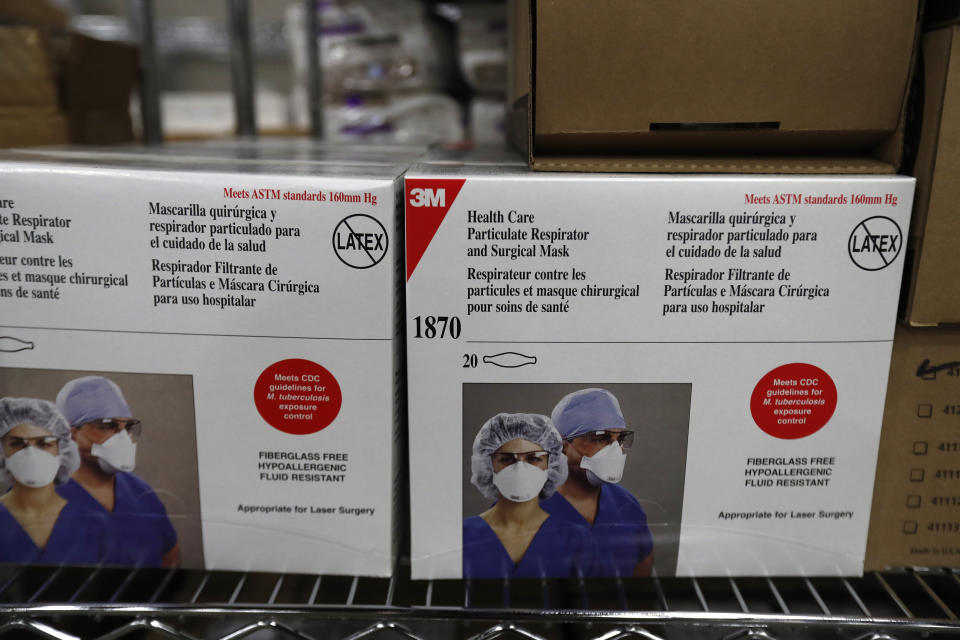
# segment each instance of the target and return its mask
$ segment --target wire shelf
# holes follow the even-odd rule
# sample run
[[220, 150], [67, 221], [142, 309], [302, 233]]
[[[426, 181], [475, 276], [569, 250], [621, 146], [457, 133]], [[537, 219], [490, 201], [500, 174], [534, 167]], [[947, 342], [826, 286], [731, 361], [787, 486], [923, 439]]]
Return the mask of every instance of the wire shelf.
[[686, 578], [484, 581], [411, 581], [405, 565], [390, 579], [292, 574], [241, 573], [216, 571], [17, 566], [0, 567], [0, 636], [70, 639], [168, 638], [236, 640], [240, 638], [358, 639], [372, 636], [416, 640], [432, 638], [469, 638], [476, 640], [499, 638], [593, 638], [604, 640], [627, 638], [703, 638], [759, 640], [830, 637], [871, 640], [960, 635], [960, 573], [956, 570], [908, 570], [869, 574], [862, 578]]

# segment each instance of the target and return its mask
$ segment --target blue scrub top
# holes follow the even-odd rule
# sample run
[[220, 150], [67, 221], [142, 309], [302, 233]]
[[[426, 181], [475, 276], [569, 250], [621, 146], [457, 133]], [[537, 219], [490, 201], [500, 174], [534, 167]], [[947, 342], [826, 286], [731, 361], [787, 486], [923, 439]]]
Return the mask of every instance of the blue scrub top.
[[112, 553], [116, 546], [108, 519], [90, 511], [75, 503], [68, 501], [58, 516], [45, 547], [41, 550], [5, 506], [0, 505], [0, 563], [80, 564], [91, 565], [115, 563]]
[[463, 578], [537, 578], [546, 577], [557, 578], [592, 573], [592, 561], [589, 538], [580, 527], [569, 531], [554, 517], [548, 517], [537, 532], [519, 563], [515, 565], [496, 534], [485, 520], [478, 515], [463, 520]]
[[58, 493], [67, 500], [75, 503], [92, 512], [107, 515], [117, 542], [118, 556], [116, 563], [125, 565], [143, 567], [161, 567], [163, 555], [174, 547], [177, 542], [177, 535], [162, 503], [151, 488], [142, 480], [131, 473], [117, 472], [115, 476], [115, 503], [113, 512], [109, 512], [89, 493], [78, 483], [72, 479], [57, 489]]
[[632, 576], [635, 565], [648, 557], [653, 550], [653, 541], [647, 522], [646, 514], [637, 500], [629, 491], [616, 484], [605, 484], [601, 487], [597, 514], [593, 525], [589, 524], [567, 499], [558, 492], [548, 499], [541, 501], [540, 506], [557, 520], [567, 524], [580, 526], [589, 532], [593, 543], [596, 562], [595, 568], [598, 576]]

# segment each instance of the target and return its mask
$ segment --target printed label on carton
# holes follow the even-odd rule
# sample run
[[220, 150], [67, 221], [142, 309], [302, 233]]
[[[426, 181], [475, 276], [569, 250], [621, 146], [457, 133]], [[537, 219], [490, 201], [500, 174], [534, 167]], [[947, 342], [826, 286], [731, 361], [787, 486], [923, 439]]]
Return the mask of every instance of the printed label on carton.
[[[395, 179], [105, 169], [7, 163], [0, 170], [0, 297], [3, 301], [0, 364], [0, 422], [5, 468], [49, 466], [57, 471], [38, 488], [53, 515], [40, 527], [23, 508], [26, 486], [15, 473], [7, 474], [0, 506], [4, 527], [3, 561], [95, 564], [389, 575], [392, 569], [394, 399]], [[42, 452], [32, 438], [51, 434], [58, 439]], [[23, 464], [13, 460], [20, 448], [35, 461]]]
[[960, 462], [960, 441], [956, 435], [960, 420], [960, 331], [957, 327], [909, 328], [901, 326], [897, 330], [891, 367], [890, 388], [885, 410], [867, 555], [867, 569], [914, 566], [955, 567], [960, 553]]
[[[412, 552], [414, 578], [554, 576], [859, 574], [862, 570], [866, 529], [903, 256], [901, 231], [908, 223], [914, 182], [905, 178], [720, 177], [565, 175], [532, 174], [520, 169], [440, 168], [423, 164], [406, 177], [407, 328], [411, 454]], [[460, 500], [450, 498], [450, 486], [460, 486]], [[511, 502], [503, 487], [526, 499]]]

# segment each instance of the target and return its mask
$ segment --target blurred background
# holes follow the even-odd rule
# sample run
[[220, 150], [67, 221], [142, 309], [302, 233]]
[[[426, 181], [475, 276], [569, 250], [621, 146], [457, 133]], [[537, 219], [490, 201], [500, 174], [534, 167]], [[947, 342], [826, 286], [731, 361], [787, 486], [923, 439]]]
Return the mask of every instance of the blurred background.
[[[448, 2], [425, 0], [249, 0], [239, 3], [228, 0], [160, 0], [152, 4], [155, 60], [150, 62], [159, 90], [162, 127], [166, 141], [234, 135], [237, 125], [232, 89], [230, 21], [231, 6], [247, 5], [252, 53], [255, 121], [259, 135], [299, 135], [310, 131], [309, 55], [309, 11], [316, 11], [315, 35], [320, 59], [324, 138], [331, 141], [420, 142], [495, 142], [503, 139], [503, 101], [506, 83], [506, 0], [467, 0]], [[143, 136], [136, 80], [139, 76], [137, 52], [118, 45], [139, 45], [142, 0], [5, 0], [0, 3], [0, 31], [36, 29], [48, 57], [49, 77], [58, 93], [58, 108], [67, 121], [67, 142], [109, 144]], [[0, 34], [0, 82], [23, 72], [24, 42]], [[115, 122], [121, 115], [124, 93], [128, 94], [129, 132]], [[84, 66], [83, 53], [98, 50], [78, 80], [75, 66]], [[78, 106], [101, 115], [70, 116]], [[39, 82], [36, 77], [20, 78], [20, 85]], [[0, 123], [0, 146], [15, 146], [3, 137]], [[11, 69], [14, 59], [20, 60], [19, 69]], [[112, 104], [91, 104], [102, 103], [110, 93]], [[19, 146], [32, 141], [14, 140]]]

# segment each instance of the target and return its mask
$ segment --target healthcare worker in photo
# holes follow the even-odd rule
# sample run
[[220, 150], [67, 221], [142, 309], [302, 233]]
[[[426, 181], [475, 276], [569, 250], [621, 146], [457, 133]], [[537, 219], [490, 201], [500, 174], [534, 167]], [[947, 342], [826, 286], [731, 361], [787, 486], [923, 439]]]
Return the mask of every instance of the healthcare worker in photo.
[[0, 497], [0, 563], [93, 564], [111, 563], [116, 544], [107, 520], [58, 495], [54, 487], [67, 481], [80, 462], [76, 444], [72, 441], [70, 427], [53, 403], [44, 400], [24, 398], [1, 398], [0, 403], [0, 476], [10, 484], [10, 489]]
[[163, 504], [149, 485], [133, 473], [141, 425], [128, 405], [119, 386], [105, 377], [89, 376], [71, 380], [58, 393], [56, 403], [70, 424], [73, 438], [79, 449], [81, 463], [71, 480], [58, 489], [61, 496], [94, 512], [108, 515], [119, 543], [119, 550], [122, 564], [143, 567], [174, 567], [179, 565], [180, 551], [177, 536]]
[[491, 418], [482, 426], [473, 443], [471, 462], [471, 481], [483, 495], [496, 501], [491, 508], [476, 516], [466, 518], [463, 527], [463, 578], [567, 577], [590, 573], [592, 565], [590, 541], [585, 532], [566, 534], [554, 518], [539, 507], [539, 499], [550, 497], [567, 476], [567, 464], [562, 452], [562, 439], [548, 417], [536, 414], [502, 413]]
[[589, 530], [595, 547], [597, 576], [646, 576], [650, 574], [653, 561], [653, 542], [645, 513], [637, 499], [619, 484], [634, 434], [628, 429], [616, 397], [605, 389], [591, 388], [573, 392], [561, 399], [552, 412], [552, 419], [563, 438], [563, 449], [570, 469], [567, 481], [559, 487], [556, 494], [541, 502], [541, 507], [557, 520]]

